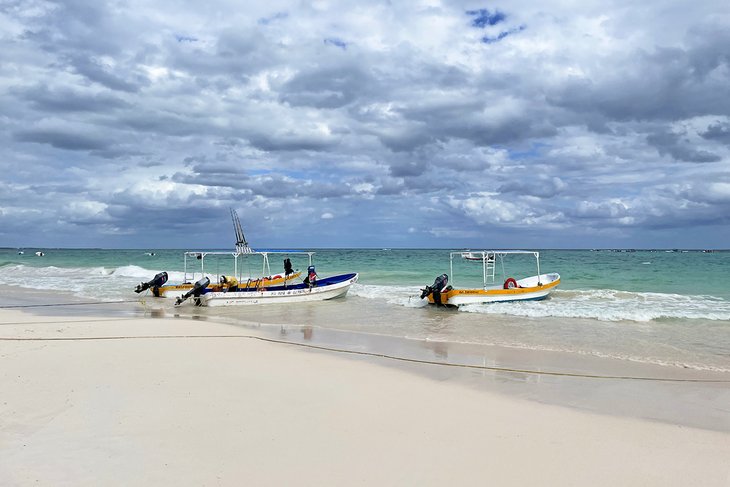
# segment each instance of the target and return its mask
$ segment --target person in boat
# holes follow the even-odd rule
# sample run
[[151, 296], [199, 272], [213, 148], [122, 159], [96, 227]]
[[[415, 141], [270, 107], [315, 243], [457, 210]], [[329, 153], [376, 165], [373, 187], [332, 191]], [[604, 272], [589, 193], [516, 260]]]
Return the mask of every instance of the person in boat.
[[284, 259], [284, 263], [285, 277], [287, 277], [294, 272], [293, 269], [292, 264], [289, 258]]
[[304, 280], [304, 284], [307, 285], [311, 288], [315, 286], [316, 286], [317, 275], [315, 269], [315, 267], [316, 266], [312, 265], [308, 267], [308, 272], [307, 276]]

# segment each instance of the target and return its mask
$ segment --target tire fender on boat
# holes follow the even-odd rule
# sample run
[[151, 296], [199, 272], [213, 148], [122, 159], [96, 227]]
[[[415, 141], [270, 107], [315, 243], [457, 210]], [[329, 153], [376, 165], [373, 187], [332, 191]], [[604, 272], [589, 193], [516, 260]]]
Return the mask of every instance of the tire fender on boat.
[[519, 287], [517, 284], [516, 280], [514, 278], [510, 277], [504, 282], [504, 289], [511, 289]]

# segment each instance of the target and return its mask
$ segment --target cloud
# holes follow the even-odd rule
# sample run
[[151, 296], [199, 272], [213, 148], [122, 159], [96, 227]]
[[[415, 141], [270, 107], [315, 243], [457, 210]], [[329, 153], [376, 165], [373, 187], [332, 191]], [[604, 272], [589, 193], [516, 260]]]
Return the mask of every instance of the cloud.
[[519, 197], [524, 195], [535, 196], [541, 198], [551, 198], [566, 190], [567, 185], [563, 180], [558, 177], [549, 177], [545, 175], [540, 175], [535, 178], [530, 180], [512, 180], [502, 185], [499, 189], [500, 193], [513, 193]]
[[48, 144], [59, 149], [80, 151], [97, 150], [102, 150], [109, 147], [109, 142], [103, 139], [81, 133], [76, 133], [61, 129], [38, 129], [34, 130], [22, 130], [14, 134], [15, 139], [22, 142], [32, 142], [42, 144]]
[[719, 155], [703, 150], [699, 150], [692, 147], [687, 139], [683, 139], [677, 134], [664, 132], [652, 134], [647, 137], [647, 141], [656, 148], [661, 155], [669, 155], [676, 160], [680, 161], [705, 163], [708, 162], [716, 162], [722, 159]]
[[730, 145], [730, 122], [726, 121], [721, 122], [717, 122], [710, 125], [705, 132], [701, 133], [701, 136], [706, 139], [715, 140], [719, 141], [725, 144]]
[[[549, 246], [610, 246], [633, 241], [655, 246], [726, 245], [729, 212], [726, 186], [730, 180], [730, 20], [717, 14], [725, 3], [701, 0], [690, 9], [670, 8], [656, 0], [642, 3], [642, 16], [619, 2], [588, 1], [577, 4], [473, 6], [437, 1], [422, 5], [394, 3], [319, 2], [282, 6], [252, 0], [245, 10], [230, 0], [213, 0], [207, 4], [100, 2], [13, 2], [0, 9], [3, 49], [0, 66], [1, 150], [0, 236], [7, 245], [127, 246], [132, 245], [229, 245], [214, 221], [227, 226], [228, 207], [238, 208], [248, 231], [273, 245], [412, 246], [472, 246], [490, 238]], [[34, 230], [41, 227], [53, 242]]]

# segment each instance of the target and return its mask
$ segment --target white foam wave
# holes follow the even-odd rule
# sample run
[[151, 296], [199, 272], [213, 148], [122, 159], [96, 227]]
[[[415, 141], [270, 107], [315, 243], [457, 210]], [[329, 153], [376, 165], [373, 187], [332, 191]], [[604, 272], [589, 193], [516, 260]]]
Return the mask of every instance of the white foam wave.
[[[134, 295], [132, 291], [137, 284], [150, 279], [160, 271], [147, 269], [132, 265], [124, 266], [114, 269], [108, 269], [104, 267], [87, 267], [65, 268], [53, 266], [38, 267], [19, 264], [0, 266], [0, 284], [9, 285], [32, 289], [70, 292], [78, 296], [106, 300], [122, 300]], [[170, 282], [182, 282], [185, 273], [179, 272], [168, 272]]]
[[533, 302], [494, 303], [464, 306], [460, 309], [467, 312], [490, 314], [505, 314], [528, 317], [544, 317], [589, 318], [604, 321], [633, 321], [644, 322], [660, 319], [687, 319], [730, 320], [730, 301], [710, 296], [690, 296], [662, 293], [644, 293], [613, 290], [577, 290], [563, 291], [557, 290], [549, 300]]
[[[0, 284], [8, 285], [32, 289], [69, 292], [81, 297], [108, 300], [122, 300], [137, 296], [132, 290], [141, 282], [149, 280], [162, 270], [145, 268], [134, 265], [128, 265], [110, 269], [103, 267], [74, 267], [70, 268], [51, 266], [41, 267], [29, 266], [22, 264], [0, 266]], [[199, 272], [186, 274], [179, 271], [166, 271], [168, 275], [168, 283], [180, 283], [186, 281], [193, 282], [204, 276]], [[218, 275], [206, 273], [212, 282], [217, 282]]]
[[[154, 275], [163, 271], [159, 270], [152, 270], [133, 265], [128, 265], [117, 268], [112, 274], [116, 277], [123, 278], [133, 278], [139, 281], [151, 279]], [[185, 272], [170, 271], [166, 271], [168, 274], [168, 281], [172, 283], [179, 282], [183, 282], [185, 279]], [[187, 278], [189, 280], [202, 277], [199, 271], [194, 275], [188, 271]], [[206, 275], [211, 278], [213, 277], [207, 274]]]
[[420, 300], [420, 288], [416, 286], [396, 286], [374, 285], [363, 284], [357, 283], [351, 287], [349, 294], [362, 297], [369, 299], [381, 300], [388, 303], [408, 307], [421, 307], [427, 304], [426, 300]]

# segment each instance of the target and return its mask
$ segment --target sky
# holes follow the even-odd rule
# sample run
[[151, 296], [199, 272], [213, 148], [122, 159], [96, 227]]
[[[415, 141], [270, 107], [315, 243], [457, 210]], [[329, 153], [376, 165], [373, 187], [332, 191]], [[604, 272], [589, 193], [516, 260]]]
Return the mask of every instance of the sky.
[[464, 1], [282, 1], [0, 0], [0, 247], [232, 248], [235, 241], [229, 208], [236, 209], [252, 247], [601, 248], [730, 248], [730, 8], [726, 0], [663, 1], [577, 0], [486, 2]]

